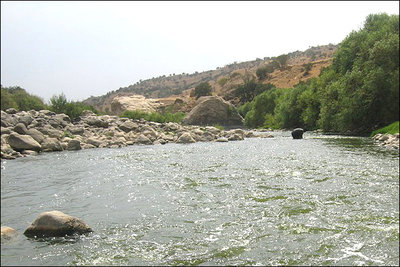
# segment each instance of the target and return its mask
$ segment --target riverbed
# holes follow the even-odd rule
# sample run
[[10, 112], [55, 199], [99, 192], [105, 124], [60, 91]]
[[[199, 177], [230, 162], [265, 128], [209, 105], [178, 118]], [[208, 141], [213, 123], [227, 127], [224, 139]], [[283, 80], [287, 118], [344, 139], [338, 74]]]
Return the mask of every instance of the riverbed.
[[[102, 148], [45, 153], [1, 162], [1, 224], [17, 229], [18, 238], [1, 244], [1, 265], [399, 265], [399, 151], [380, 148], [369, 138], [328, 135], [306, 132], [302, 140], [293, 140], [289, 132], [273, 132], [274, 138], [248, 138], [242, 141], [219, 142], [200, 142], [191, 144], [137, 145], [120, 148]], [[57, 210], [84, 220], [95, 232], [76, 238], [27, 239], [22, 233], [41, 212]]]

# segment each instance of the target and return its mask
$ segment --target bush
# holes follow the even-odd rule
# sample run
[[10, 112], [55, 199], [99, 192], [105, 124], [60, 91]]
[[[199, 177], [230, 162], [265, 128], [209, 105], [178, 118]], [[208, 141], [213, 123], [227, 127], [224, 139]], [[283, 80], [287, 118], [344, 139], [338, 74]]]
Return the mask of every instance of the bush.
[[43, 101], [40, 97], [27, 93], [26, 90], [18, 86], [12, 87], [1, 87], [1, 110], [5, 110], [9, 108], [14, 108], [20, 111], [38, 110], [47, 109], [48, 107]]
[[227, 83], [228, 79], [229, 78], [224, 77], [218, 80], [218, 84], [222, 87]]
[[206, 96], [211, 95], [211, 89], [212, 89], [209, 83], [207, 82], [202, 82], [197, 86], [195, 87], [194, 94], [196, 98], [197, 99], [202, 96]]
[[85, 104], [81, 102], [68, 101], [63, 93], [61, 93], [61, 94], [57, 96], [53, 96], [49, 99], [51, 104], [49, 108], [50, 110], [55, 112], [56, 113], [63, 113], [67, 115], [73, 120], [74, 120], [81, 116], [84, 110], [90, 110], [96, 114], [100, 114], [99, 113], [93, 106]]

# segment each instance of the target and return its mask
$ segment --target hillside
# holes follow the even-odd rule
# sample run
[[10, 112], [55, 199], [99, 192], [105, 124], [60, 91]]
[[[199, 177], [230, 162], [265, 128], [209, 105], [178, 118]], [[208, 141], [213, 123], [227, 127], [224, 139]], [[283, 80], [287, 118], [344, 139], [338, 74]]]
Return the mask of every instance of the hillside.
[[[195, 100], [192, 93], [195, 87], [202, 82], [209, 82], [213, 89], [212, 94], [220, 96], [234, 104], [238, 104], [238, 99], [236, 99], [233, 93], [237, 86], [243, 83], [244, 77], [256, 76], [257, 69], [277, 62], [278, 57], [266, 57], [263, 59], [257, 58], [256, 60], [238, 63], [236, 62], [216, 69], [203, 72], [197, 72], [190, 74], [184, 73], [176, 75], [164, 76], [141, 81], [129, 86], [110, 92], [105, 95], [86, 99], [83, 103], [91, 105], [103, 112], [118, 115], [122, 109], [120, 103], [116, 103], [116, 97], [122, 97], [126, 100], [128, 96], [132, 96], [135, 102], [139, 99], [136, 95], [141, 95], [146, 97], [144, 101], [157, 102], [156, 109], [160, 109], [173, 105], [171, 111], [189, 111], [195, 103]], [[279, 88], [290, 88], [302, 81], [318, 76], [322, 68], [329, 66], [332, 62], [333, 53], [338, 49], [336, 45], [329, 44], [324, 46], [313, 47], [303, 52], [298, 51], [287, 54], [287, 60], [283, 67], [275, 67], [273, 72], [269, 74], [267, 78], [263, 79], [262, 83], [270, 83]], [[177, 98], [181, 100], [177, 106], [176, 102]]]

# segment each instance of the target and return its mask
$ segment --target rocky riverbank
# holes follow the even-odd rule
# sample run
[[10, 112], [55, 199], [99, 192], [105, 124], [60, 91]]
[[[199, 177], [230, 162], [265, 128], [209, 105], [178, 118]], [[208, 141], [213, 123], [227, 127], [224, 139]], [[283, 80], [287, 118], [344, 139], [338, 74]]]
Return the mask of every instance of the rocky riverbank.
[[397, 134], [376, 134], [373, 138], [378, 145], [391, 149], [399, 149], [399, 133], [395, 133]]
[[90, 111], [84, 111], [81, 117], [75, 121], [71, 121], [70, 117], [64, 114], [56, 114], [48, 110], [34, 111], [36, 110], [18, 112], [13, 108], [6, 111], [1, 111], [1, 159], [12, 159], [44, 152], [98, 148], [106, 147], [111, 148], [142, 144], [148, 145], [172, 143], [189, 143], [211, 141], [226, 142], [240, 140], [250, 137], [272, 137], [268, 134], [256, 135], [251, 131], [241, 129], [221, 130], [212, 126], [184, 126], [174, 122], [162, 123], [150, 122], [143, 120], [135, 120], [107, 115], [98, 116]]

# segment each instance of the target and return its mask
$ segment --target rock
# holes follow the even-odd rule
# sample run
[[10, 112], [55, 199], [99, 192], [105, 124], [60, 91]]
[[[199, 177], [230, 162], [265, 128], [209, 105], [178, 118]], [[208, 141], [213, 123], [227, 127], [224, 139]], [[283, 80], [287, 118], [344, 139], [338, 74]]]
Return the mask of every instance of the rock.
[[1, 226], [1, 241], [8, 240], [10, 240], [16, 237], [17, 235], [17, 234], [16, 230], [10, 227], [6, 226]]
[[149, 138], [142, 134], [141, 134], [136, 138], [135, 143], [141, 144], [145, 144], [148, 145], [153, 143]]
[[81, 149], [81, 144], [79, 140], [75, 140], [73, 139], [68, 141], [67, 150], [81, 150], [82, 148]]
[[85, 131], [86, 130], [82, 127], [74, 126], [69, 126], [67, 127], [67, 131], [68, 131], [72, 134], [79, 135], [83, 135]]
[[295, 139], [302, 139], [302, 138], [304, 131], [302, 128], [298, 128], [294, 129], [291, 133], [291, 134], [294, 140]]
[[41, 110], [40, 109], [39, 114], [47, 116], [51, 116], [56, 115], [56, 113], [48, 110]]
[[63, 150], [63, 148], [60, 142], [60, 141], [55, 138], [45, 138], [41, 144], [43, 152], [61, 151]]
[[27, 129], [25, 124], [20, 122], [21, 123], [17, 123], [17, 124], [14, 128], [13, 130], [18, 133], [23, 135], [27, 134], [28, 129]]
[[31, 150], [25, 150], [21, 152], [23, 155], [37, 155], [38, 153], [38, 152]]
[[95, 116], [97, 115], [93, 112], [89, 110], [84, 110], [81, 115], [81, 117]]
[[1, 135], [8, 134], [12, 133], [11, 132], [11, 129], [6, 127], [1, 127]]
[[28, 237], [58, 237], [69, 236], [77, 234], [83, 234], [93, 232], [93, 230], [83, 221], [79, 219], [63, 213], [59, 211], [42, 212], [35, 221], [25, 230], [24, 235]]
[[186, 132], [185, 132], [178, 138], [177, 143], [194, 143], [196, 142], [194, 138], [192, 137], [190, 133]]
[[11, 114], [16, 114], [17, 112], [18, 111], [14, 108], [8, 108], [7, 110], [6, 108], [6, 113]]
[[50, 136], [48, 137], [57, 138], [61, 138], [63, 135], [64, 134], [63, 131], [59, 130], [56, 129], [49, 125], [45, 125], [44, 127], [37, 127], [37, 130], [44, 134]]
[[231, 141], [235, 141], [244, 140], [243, 135], [241, 135], [237, 133], [232, 133], [234, 134], [229, 135], [228, 140]]
[[4, 127], [10, 127], [15, 126], [18, 122], [18, 120], [15, 114], [9, 114], [3, 111], [1, 111], [1, 126]]
[[228, 138], [224, 137], [219, 137], [221, 138], [216, 139], [216, 142], [228, 142], [229, 141]]
[[109, 126], [109, 123], [101, 118], [102, 117], [94, 116], [88, 116], [87, 118], [86, 116], [84, 120], [88, 125], [97, 127], [106, 128]]
[[231, 104], [220, 97], [216, 96], [206, 96], [198, 99], [197, 105], [186, 115], [182, 121], [182, 123], [192, 125], [210, 125], [219, 124], [227, 126], [243, 126], [243, 119], [237, 111], [235, 107]]
[[88, 138], [86, 142], [87, 143], [92, 145], [96, 147], [99, 147], [103, 142], [103, 141], [93, 138]]
[[34, 128], [30, 128], [32, 129], [27, 129], [29, 130], [25, 133], [30, 136], [34, 139], [40, 144], [42, 143], [45, 138], [45, 135], [36, 129]]
[[176, 131], [181, 129], [182, 128], [181, 125], [180, 125], [177, 123], [171, 122], [169, 122], [165, 124], [164, 129], [167, 131]]
[[8, 140], [9, 145], [15, 150], [17, 151], [28, 150], [40, 151], [42, 148], [40, 144], [34, 139], [31, 136], [27, 135], [22, 135], [13, 132], [9, 135]]
[[18, 121], [24, 124], [26, 125], [24, 126], [27, 126], [31, 124], [33, 120], [33, 118], [29, 115], [22, 115], [24, 116], [19, 116], [18, 119]]
[[115, 96], [111, 102], [111, 113], [117, 115], [118, 115], [127, 110], [133, 111], [138, 110], [143, 111], [148, 113], [157, 111], [157, 109], [163, 105], [158, 99], [148, 99], [141, 95], [133, 95], [129, 96]]
[[119, 128], [125, 132], [127, 132], [127, 133], [138, 128], [138, 125], [135, 123], [129, 120], [127, 121], [126, 121], [119, 126]]

